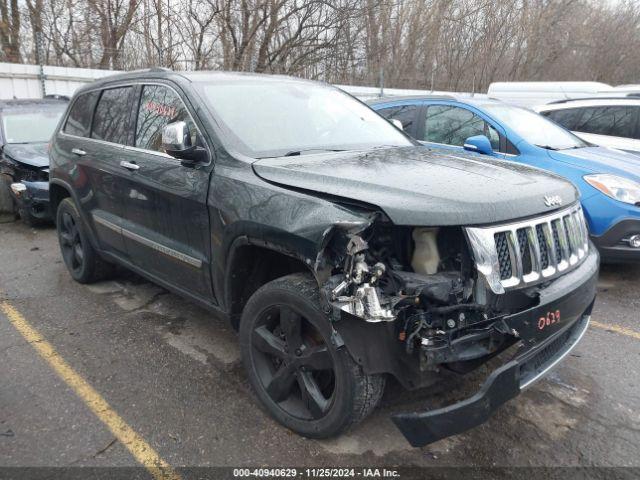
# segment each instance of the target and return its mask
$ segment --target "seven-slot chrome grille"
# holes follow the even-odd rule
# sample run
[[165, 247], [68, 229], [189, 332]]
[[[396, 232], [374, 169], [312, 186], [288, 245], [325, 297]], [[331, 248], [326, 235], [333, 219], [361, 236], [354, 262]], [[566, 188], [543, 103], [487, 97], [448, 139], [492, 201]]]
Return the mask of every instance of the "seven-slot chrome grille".
[[469, 239], [478, 271], [485, 276], [493, 293], [504, 293], [507, 289], [526, 286], [550, 279], [579, 264], [587, 256], [589, 245], [588, 230], [580, 204], [543, 216], [524, 221], [503, 225], [487, 227], [469, 227], [465, 229]]

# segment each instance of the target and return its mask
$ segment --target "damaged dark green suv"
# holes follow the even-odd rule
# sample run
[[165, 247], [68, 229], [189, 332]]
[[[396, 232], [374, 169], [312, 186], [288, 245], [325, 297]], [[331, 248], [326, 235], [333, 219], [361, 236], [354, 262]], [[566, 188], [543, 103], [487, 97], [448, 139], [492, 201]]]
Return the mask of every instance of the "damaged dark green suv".
[[364, 419], [376, 407], [390, 375], [407, 389], [425, 388], [442, 380], [438, 373], [444, 368], [461, 373], [469, 371], [516, 343], [516, 355], [492, 373], [474, 397], [439, 410], [393, 415], [393, 420], [413, 445], [423, 445], [482, 423], [498, 407], [540, 377], [570, 351], [586, 331], [596, 289], [599, 256], [590, 243], [575, 187], [557, 176], [520, 165], [425, 149], [356, 99], [328, 85], [286, 77], [217, 73], [177, 73], [155, 70], [110, 77], [82, 89], [75, 96], [52, 141], [50, 198], [55, 212], [62, 256], [73, 278], [84, 283], [102, 279], [118, 263], [225, 316], [238, 330], [246, 372], [262, 404], [280, 423], [307, 437], [329, 437]]

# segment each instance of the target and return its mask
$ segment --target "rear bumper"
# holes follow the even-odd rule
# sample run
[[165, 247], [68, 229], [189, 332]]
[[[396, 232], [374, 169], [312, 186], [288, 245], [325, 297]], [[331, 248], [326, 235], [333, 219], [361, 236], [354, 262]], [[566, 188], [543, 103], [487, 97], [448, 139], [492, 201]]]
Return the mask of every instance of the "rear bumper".
[[49, 196], [49, 183], [40, 181], [33, 182], [22, 180], [11, 185], [11, 189], [12, 195], [19, 209], [27, 210], [33, 217], [40, 219], [52, 219]]
[[631, 261], [636, 262], [640, 262], [640, 249], [630, 247], [624, 240], [635, 234], [640, 234], [640, 219], [625, 219], [612, 226], [600, 236], [592, 236], [591, 239], [600, 252], [603, 262], [611, 263]]
[[[598, 254], [593, 248], [586, 261], [574, 271], [560, 278], [546, 289], [540, 296], [540, 305], [532, 309], [506, 318], [506, 323], [520, 332], [522, 339], [521, 351], [511, 360], [493, 372], [475, 395], [462, 401], [436, 410], [397, 414], [392, 416], [392, 420], [411, 444], [417, 448], [452, 435], [458, 434], [484, 423], [498, 407], [516, 396], [557, 364], [576, 346], [588, 328], [589, 320], [595, 297], [598, 272]], [[561, 321], [544, 322], [549, 318], [548, 312], [560, 312]]]

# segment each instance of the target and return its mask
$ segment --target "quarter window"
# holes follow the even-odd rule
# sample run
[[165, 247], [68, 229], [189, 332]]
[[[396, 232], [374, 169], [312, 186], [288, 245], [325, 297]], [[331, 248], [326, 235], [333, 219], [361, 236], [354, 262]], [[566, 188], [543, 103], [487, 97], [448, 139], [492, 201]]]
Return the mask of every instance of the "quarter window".
[[97, 105], [92, 128], [91, 137], [92, 138], [125, 145], [128, 144], [128, 127], [130, 112], [130, 96], [132, 87], [122, 87], [104, 90]]
[[395, 119], [399, 120], [402, 124], [405, 131], [411, 131], [414, 125], [418, 108], [416, 105], [400, 105], [398, 106], [389, 107], [378, 110], [378, 113], [388, 120]]
[[182, 121], [186, 122], [190, 132], [192, 145], [198, 145], [197, 128], [184, 104], [178, 95], [171, 89], [164, 86], [148, 85], [143, 87], [142, 95], [140, 101], [138, 111], [136, 129], [135, 146], [144, 149], [162, 152], [162, 130], [167, 124]]
[[589, 107], [583, 108], [583, 113], [581, 118], [573, 130], [580, 132], [631, 138], [637, 138], [635, 129], [636, 119], [636, 108], [627, 106], [608, 106], [604, 107]]
[[78, 96], [74, 102], [66, 121], [63, 131], [68, 134], [84, 137], [88, 137], [89, 135], [94, 108], [100, 92], [98, 91], [93, 91]]
[[443, 105], [432, 105], [427, 108], [425, 127], [424, 141], [456, 146], [463, 146], [466, 139], [473, 136], [480, 135], [485, 135], [490, 141], [493, 149], [497, 151], [500, 149], [500, 136], [496, 129], [490, 125], [481, 118], [468, 110], [458, 107]]

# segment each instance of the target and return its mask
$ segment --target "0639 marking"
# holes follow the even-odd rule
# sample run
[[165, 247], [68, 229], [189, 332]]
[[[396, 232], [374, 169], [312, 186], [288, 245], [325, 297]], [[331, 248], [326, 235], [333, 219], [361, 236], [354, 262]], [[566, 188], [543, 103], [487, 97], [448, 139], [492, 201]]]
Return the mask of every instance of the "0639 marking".
[[537, 326], [540, 331], [551, 325], [557, 323], [561, 322], [561, 314], [560, 310], [556, 310], [555, 312], [551, 311], [547, 312], [546, 316], [542, 316], [539, 318]]

